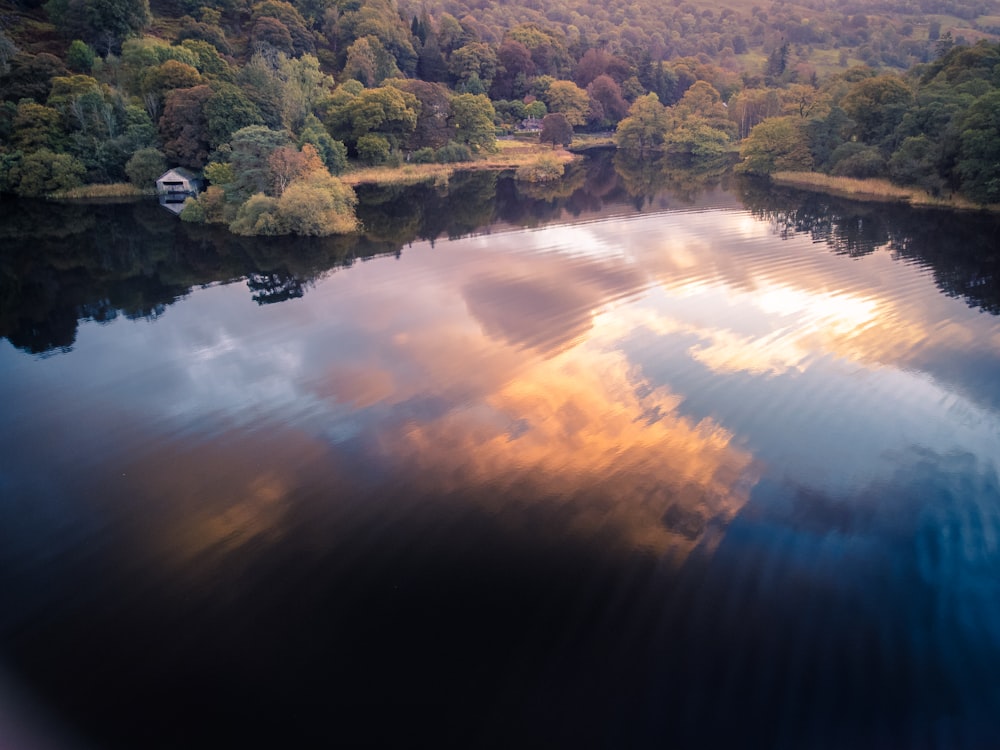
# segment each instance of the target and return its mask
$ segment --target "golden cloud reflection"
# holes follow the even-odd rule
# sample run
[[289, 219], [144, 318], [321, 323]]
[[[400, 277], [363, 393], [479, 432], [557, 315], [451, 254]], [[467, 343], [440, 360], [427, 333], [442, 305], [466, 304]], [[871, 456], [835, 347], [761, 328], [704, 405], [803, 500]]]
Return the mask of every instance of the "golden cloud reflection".
[[[917, 305], [953, 304], [944, 299], [908, 296], [905, 286], [926, 281], [884, 253], [850, 264], [802, 238], [774, 244], [759, 223], [750, 223], [742, 212], [634, 218], [575, 232], [559, 229], [470, 238], [332, 276], [302, 302], [313, 307], [295, 323], [305, 356], [275, 366], [271, 380], [289, 384], [297, 408], [310, 414], [288, 431], [302, 442], [295, 453], [267, 456], [268, 473], [253, 466], [227, 486], [240, 488], [232, 498], [222, 493], [164, 532], [187, 560], [276, 538], [302, 479], [297, 465], [338, 498], [352, 492], [349, 467], [339, 477], [326, 463], [341, 450], [362, 452], [383, 498], [402, 486], [421, 499], [484, 503], [514, 524], [531, 516], [515, 512], [518, 503], [556, 508], [576, 534], [617, 534], [622, 543], [681, 559], [699, 544], [709, 549], [746, 502], [759, 470], [749, 450], [720, 422], [686, 416], [680, 404], [690, 393], [670, 390], [643, 373], [622, 342], [628, 340], [665, 371], [679, 373], [674, 385], [736, 372], [768, 376], [826, 367], [834, 357], [864, 368], [904, 366], [925, 348], [975, 340], [979, 334], [970, 322], [929, 313]], [[205, 492], [169, 476], [179, 494]], [[284, 341], [288, 331], [277, 326], [276, 341]]]
[[733, 435], [709, 419], [697, 423], [677, 413], [680, 399], [665, 389], [651, 387], [618, 351], [599, 350], [585, 344], [524, 369], [482, 403], [451, 411], [437, 420], [409, 422], [404, 429], [381, 435], [381, 451], [396, 458], [416, 483], [430, 476], [439, 494], [461, 493], [469, 487], [487, 487], [496, 511], [510, 510], [506, 503], [531, 502], [561, 503], [568, 512], [572, 529], [586, 535], [616, 530], [626, 545], [649, 549], [678, 561], [699, 544], [713, 546], [727, 523], [745, 503], [756, 476], [751, 454], [733, 444]]

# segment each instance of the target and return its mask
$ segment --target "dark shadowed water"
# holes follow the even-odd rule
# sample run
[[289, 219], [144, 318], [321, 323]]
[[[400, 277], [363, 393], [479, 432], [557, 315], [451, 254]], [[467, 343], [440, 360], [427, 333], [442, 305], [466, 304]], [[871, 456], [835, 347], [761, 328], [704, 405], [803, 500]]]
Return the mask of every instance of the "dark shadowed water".
[[870, 205], [690, 174], [663, 187], [604, 161], [546, 191], [488, 174], [459, 175], [448, 186], [361, 191], [364, 239], [257, 241], [183, 224], [156, 204], [66, 206], [0, 202], [0, 745], [4, 750], [246, 747], [993, 748], [1000, 743], [1000, 230], [998, 218]]

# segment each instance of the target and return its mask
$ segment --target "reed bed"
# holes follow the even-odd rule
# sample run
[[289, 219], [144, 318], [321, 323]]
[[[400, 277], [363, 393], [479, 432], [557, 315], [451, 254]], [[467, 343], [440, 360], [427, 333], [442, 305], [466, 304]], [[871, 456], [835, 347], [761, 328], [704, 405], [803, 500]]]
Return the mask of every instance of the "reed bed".
[[771, 179], [778, 184], [817, 190], [836, 195], [872, 201], [893, 202], [903, 202], [916, 206], [923, 206], [970, 210], [1000, 210], [1000, 206], [982, 206], [955, 194], [948, 196], [934, 196], [919, 188], [895, 185], [887, 179], [874, 178], [862, 179], [834, 176], [813, 172], [777, 172], [771, 175]]
[[371, 167], [355, 169], [340, 175], [340, 179], [352, 186], [363, 184], [396, 185], [411, 185], [429, 181], [446, 182], [451, 175], [458, 171], [477, 170], [502, 170], [535, 165], [541, 160], [551, 159], [553, 155], [563, 164], [579, 158], [562, 149], [555, 149], [538, 143], [512, 140], [500, 140], [496, 152], [482, 155], [475, 160], [443, 164], [404, 164], [397, 167]]
[[129, 183], [114, 183], [110, 184], [90, 184], [50, 194], [50, 198], [62, 200], [101, 199], [113, 199], [132, 198], [157, 195], [154, 188], [143, 189]]

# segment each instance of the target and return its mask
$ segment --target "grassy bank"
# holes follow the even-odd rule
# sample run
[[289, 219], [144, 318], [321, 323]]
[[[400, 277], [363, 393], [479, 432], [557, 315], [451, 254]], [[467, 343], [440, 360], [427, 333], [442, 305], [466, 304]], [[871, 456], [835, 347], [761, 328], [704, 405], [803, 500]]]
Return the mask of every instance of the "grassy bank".
[[145, 189], [139, 188], [129, 183], [114, 183], [112, 184], [97, 184], [85, 185], [75, 188], [50, 194], [48, 197], [57, 200], [110, 199], [119, 199], [143, 197], [157, 195], [154, 188]]
[[615, 146], [613, 134], [575, 134], [572, 142], [568, 148], [574, 152], [585, 152], [591, 149], [601, 149]]
[[815, 190], [839, 196], [869, 201], [890, 202], [903, 202], [915, 206], [935, 207], [965, 210], [983, 210], [1000, 211], [1000, 206], [980, 206], [960, 196], [936, 197], [919, 188], [896, 185], [885, 179], [859, 179], [833, 176], [812, 172], [778, 172], [771, 175], [771, 179], [778, 184]]
[[431, 181], [446, 181], [455, 171], [476, 170], [502, 170], [534, 165], [544, 156], [553, 154], [564, 163], [579, 158], [565, 150], [552, 148], [538, 143], [513, 140], [501, 140], [495, 153], [482, 155], [475, 160], [445, 164], [404, 164], [397, 167], [371, 167], [352, 170], [340, 176], [343, 181], [352, 186], [363, 184], [398, 185], [408, 185]]

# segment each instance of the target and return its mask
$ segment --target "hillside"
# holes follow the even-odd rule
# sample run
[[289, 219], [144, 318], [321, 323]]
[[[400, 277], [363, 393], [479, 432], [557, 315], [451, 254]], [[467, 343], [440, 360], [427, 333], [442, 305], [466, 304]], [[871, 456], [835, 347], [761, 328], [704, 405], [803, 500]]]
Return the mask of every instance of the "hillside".
[[[748, 6], [738, 0], [652, 2], [648, 0], [527, 0], [522, 3], [445, 0], [207, 0], [26, 0], [0, 3], [0, 192], [45, 196], [86, 184], [129, 182], [144, 188], [168, 165], [202, 170], [212, 185], [190, 218], [227, 223], [249, 233], [351, 230], [352, 195], [335, 176], [356, 166], [462, 162], [493, 152], [497, 136], [532, 122], [542, 141], [565, 144], [574, 132], [619, 132], [618, 146], [668, 155], [676, 165], [727, 157], [742, 149], [750, 171], [811, 168], [847, 170], [846, 176], [884, 175], [899, 151], [897, 179], [923, 181], [931, 191], [962, 190], [964, 175], [993, 143], [992, 96], [997, 83], [995, 38], [1000, 26], [1000, 0], [892, 0], [834, 5], [821, 0]], [[763, 136], [749, 141], [752, 129], [767, 119], [798, 117], [770, 128], [794, 158], [760, 159], [760, 149], [772, 149]], [[971, 126], [985, 134], [977, 147], [958, 136]], [[310, 207], [294, 221], [289, 218], [295, 200]]]

